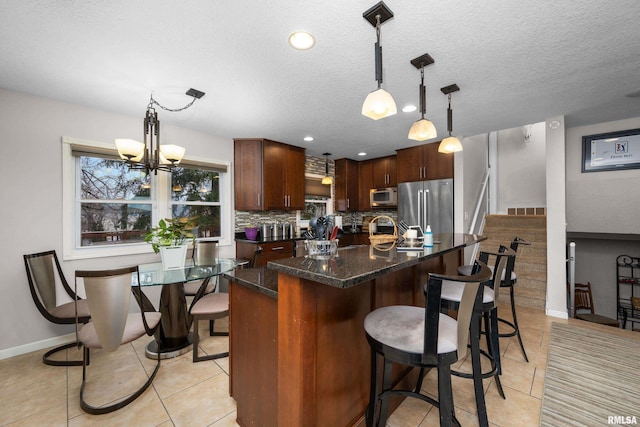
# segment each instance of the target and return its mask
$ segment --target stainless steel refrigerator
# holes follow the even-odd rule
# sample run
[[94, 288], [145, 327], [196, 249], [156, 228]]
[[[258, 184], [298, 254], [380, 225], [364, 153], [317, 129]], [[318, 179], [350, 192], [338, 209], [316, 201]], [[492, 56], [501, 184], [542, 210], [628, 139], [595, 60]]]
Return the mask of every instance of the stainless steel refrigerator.
[[443, 179], [418, 182], [401, 183], [397, 185], [398, 191], [398, 220], [403, 220], [408, 226], [420, 225], [424, 231], [429, 224], [434, 234], [445, 233], [453, 233], [453, 179]]

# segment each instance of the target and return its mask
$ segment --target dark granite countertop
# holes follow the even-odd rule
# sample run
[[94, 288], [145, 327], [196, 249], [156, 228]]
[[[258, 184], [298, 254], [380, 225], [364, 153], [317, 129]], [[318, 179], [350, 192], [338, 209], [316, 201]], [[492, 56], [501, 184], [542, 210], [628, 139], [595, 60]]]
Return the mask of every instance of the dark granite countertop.
[[236, 282], [265, 294], [270, 297], [277, 298], [278, 292], [278, 273], [274, 270], [270, 270], [264, 267], [260, 267], [256, 268], [249, 268], [239, 269], [226, 273], [225, 277]]
[[395, 248], [388, 251], [379, 250], [371, 246], [350, 247], [338, 249], [338, 256], [328, 259], [317, 259], [302, 257], [284, 259], [268, 262], [267, 269], [310, 280], [339, 288], [348, 288], [391, 272], [406, 268], [421, 262], [476, 243], [486, 239], [482, 236], [463, 234], [441, 234], [434, 237], [435, 244], [433, 248], [426, 248], [422, 250], [409, 252], [399, 251]]
[[[238, 241], [257, 244], [266, 243], [277, 242], [306, 240], [307, 239], [299, 234], [297, 234], [292, 237], [284, 238], [280, 237], [274, 238], [268, 238], [264, 239], [258, 236], [255, 240], [248, 239], [244, 232], [235, 232], [235, 241]], [[368, 232], [358, 231], [353, 231], [355, 232], [347, 231], [343, 231], [344, 234], [369, 234]]]

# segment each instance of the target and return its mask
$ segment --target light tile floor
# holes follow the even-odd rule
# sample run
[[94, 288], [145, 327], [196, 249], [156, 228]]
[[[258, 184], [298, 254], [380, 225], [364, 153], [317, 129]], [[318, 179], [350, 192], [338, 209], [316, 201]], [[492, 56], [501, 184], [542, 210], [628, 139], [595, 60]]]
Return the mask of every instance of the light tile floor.
[[[45, 350], [0, 360], [0, 426], [83, 426], [87, 425], [170, 426], [210, 426], [217, 427], [236, 426], [236, 403], [229, 395], [229, 358], [193, 364], [191, 352], [170, 360], [164, 360], [151, 388], [129, 406], [110, 414], [95, 416], [84, 413], [79, 406], [78, 394], [81, 381], [81, 367], [56, 367], [44, 365], [40, 360]], [[502, 383], [507, 399], [503, 400], [499, 395], [493, 380], [485, 380], [488, 416], [491, 426], [537, 426], [539, 421], [549, 335], [552, 322], [582, 322], [548, 317], [541, 311], [518, 306], [518, 318], [530, 363], [525, 362], [515, 337], [501, 339], [500, 348], [503, 359]], [[155, 362], [144, 356], [144, 347], [150, 339], [145, 337], [112, 353], [93, 352], [87, 388], [87, 400], [96, 404], [105, 403], [119, 398], [125, 389], [131, 390], [144, 381], [144, 376], [152, 370]], [[421, 427], [438, 425], [438, 410], [417, 399], [406, 399], [389, 418], [387, 425], [391, 427]], [[478, 426], [472, 380], [454, 377], [453, 384], [456, 413], [463, 426]], [[228, 348], [228, 337], [208, 337], [206, 322], [202, 322], [201, 347], [204, 353], [216, 353]], [[435, 370], [427, 374], [422, 390], [433, 395], [437, 389]], [[500, 317], [511, 318], [509, 305], [500, 305]], [[112, 387], [97, 388], [96, 384], [107, 377]], [[223, 321], [216, 321], [216, 329], [224, 330], [229, 326]], [[469, 361], [462, 361], [460, 369], [469, 369]], [[80, 351], [73, 350], [69, 357], [80, 357]]]

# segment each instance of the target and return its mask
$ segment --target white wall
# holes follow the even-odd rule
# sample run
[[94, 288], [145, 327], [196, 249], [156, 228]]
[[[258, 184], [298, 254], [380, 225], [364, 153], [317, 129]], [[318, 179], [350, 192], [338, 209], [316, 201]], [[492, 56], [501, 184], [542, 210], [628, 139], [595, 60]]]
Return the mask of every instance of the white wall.
[[566, 222], [565, 183], [565, 126], [564, 117], [558, 116], [547, 120], [545, 124], [546, 144], [546, 182], [547, 232], [547, 278], [546, 313], [551, 316], [567, 318], [566, 293]]
[[640, 169], [582, 173], [582, 136], [640, 128], [640, 117], [629, 119], [567, 129], [566, 159], [567, 223], [568, 241], [576, 241], [575, 270], [577, 283], [591, 282], [596, 313], [609, 317], [615, 318], [617, 314], [616, 289], [616, 257], [623, 254], [640, 257], [640, 222], [637, 217], [640, 210], [640, 197], [637, 192], [640, 187]]
[[[0, 291], [2, 295], [0, 306], [0, 351], [39, 342], [73, 332], [73, 326], [53, 325], [42, 317], [34, 305], [29, 292], [22, 255], [53, 249], [62, 254], [62, 158], [61, 137], [66, 136], [94, 141], [109, 142], [125, 134], [134, 135], [142, 132], [142, 116], [145, 105], [141, 106], [140, 117], [129, 117], [0, 89], [0, 112], [1, 146], [5, 154], [0, 172], [0, 221], [3, 225], [3, 244], [0, 250]], [[211, 158], [233, 162], [233, 141], [163, 124], [163, 135], [175, 141], [183, 141], [188, 156]], [[67, 280], [72, 281], [76, 269], [91, 269], [108, 268], [158, 260], [158, 254], [61, 262]], [[235, 246], [221, 247], [221, 256], [235, 257]]]
[[497, 214], [507, 214], [507, 208], [516, 207], [543, 207], [547, 206], [546, 190], [545, 126], [544, 122], [531, 125], [531, 134], [529, 142], [525, 142], [524, 135], [521, 127], [497, 131], [497, 160], [498, 164], [497, 171]]
[[640, 234], [640, 222], [637, 217], [640, 210], [640, 198], [638, 194], [640, 187], [640, 169], [581, 173], [582, 159], [582, 137], [602, 133], [640, 128], [640, 117], [636, 118], [567, 129], [566, 164], [567, 178], [566, 182], [567, 194], [567, 231], [574, 232]]

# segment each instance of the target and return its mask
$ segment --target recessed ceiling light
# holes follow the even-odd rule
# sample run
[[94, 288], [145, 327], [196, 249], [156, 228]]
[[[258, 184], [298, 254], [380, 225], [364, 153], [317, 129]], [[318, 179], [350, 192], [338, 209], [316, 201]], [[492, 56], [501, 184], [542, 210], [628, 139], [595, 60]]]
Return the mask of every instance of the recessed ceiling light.
[[365, 152], [362, 152], [358, 153], [358, 156], [365, 156], [368, 154]]
[[293, 32], [289, 37], [288, 41], [291, 46], [296, 49], [301, 50], [307, 50], [312, 48], [315, 44], [315, 40], [314, 36], [310, 33], [302, 31]]
[[402, 108], [402, 111], [407, 113], [416, 111], [417, 109], [418, 108], [414, 105], [406, 105], [406, 106]]
[[309, 142], [315, 141], [314, 140], [314, 138], [310, 136], [306, 136], [305, 138], [304, 136], [304, 141]]

